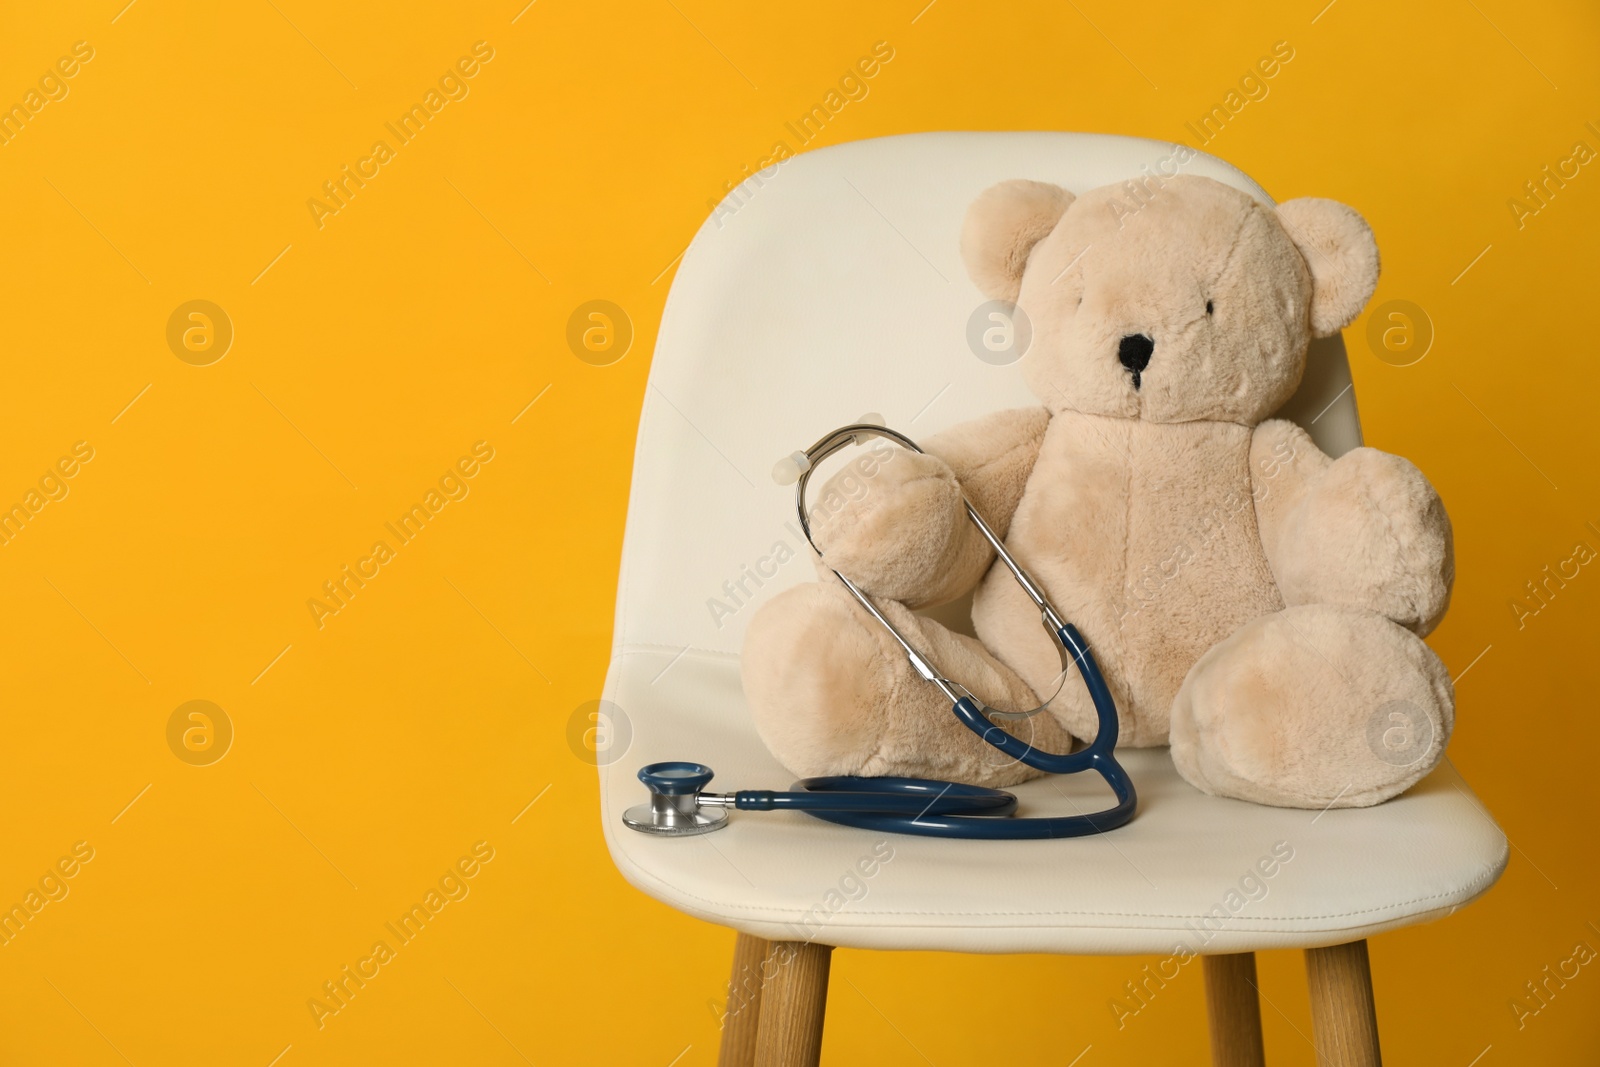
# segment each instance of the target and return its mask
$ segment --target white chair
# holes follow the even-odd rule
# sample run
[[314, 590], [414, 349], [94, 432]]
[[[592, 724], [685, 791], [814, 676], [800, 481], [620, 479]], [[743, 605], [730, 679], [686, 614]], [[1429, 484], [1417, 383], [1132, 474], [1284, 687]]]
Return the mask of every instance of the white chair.
[[[1508, 845], [1448, 761], [1404, 796], [1373, 809], [1309, 811], [1270, 808], [1201, 794], [1176, 775], [1165, 749], [1120, 752], [1140, 794], [1140, 812], [1130, 825], [1105, 836], [1044, 842], [964, 842], [875, 835], [788, 813], [735, 813], [728, 828], [702, 837], [654, 838], [625, 829], [620, 813], [646, 796], [635, 772], [645, 762], [690, 758], [719, 771], [713, 789], [786, 788], [792, 779], [758, 739], [742, 696], [737, 665], [744, 630], [759, 605], [782, 588], [814, 578], [794, 517], [792, 490], [772, 484], [773, 461], [871, 410], [916, 438], [993, 409], [1033, 403], [1015, 368], [980, 362], [965, 343], [968, 317], [983, 300], [960, 263], [956, 239], [966, 206], [980, 190], [1004, 178], [1046, 179], [1079, 191], [1133, 177], [1173, 151], [1169, 144], [1111, 136], [1051, 133], [944, 133], [883, 138], [805, 153], [740, 188], [703, 227], [683, 258], [666, 305], [641, 416], [606, 697], [619, 711], [600, 770], [603, 826], [613, 860], [633, 886], [676, 909], [739, 931], [721, 1063], [806, 1066], [818, 1062], [831, 946], [991, 953], [1172, 954], [1178, 945], [1203, 956], [1216, 1063], [1262, 1063], [1254, 949], [1305, 948], [1321, 1063], [1378, 1064], [1379, 1056], [1365, 937], [1446, 916], [1487, 890], [1504, 870]], [[1304, 386], [1286, 409], [1333, 455], [1361, 443], [1345, 350], [1339, 337], [1314, 345]], [[1095, 775], [1033, 781], [1016, 790], [1032, 814], [1095, 810], [1109, 795]], [[1200, 154], [1183, 168], [1267, 196], [1228, 164]]]

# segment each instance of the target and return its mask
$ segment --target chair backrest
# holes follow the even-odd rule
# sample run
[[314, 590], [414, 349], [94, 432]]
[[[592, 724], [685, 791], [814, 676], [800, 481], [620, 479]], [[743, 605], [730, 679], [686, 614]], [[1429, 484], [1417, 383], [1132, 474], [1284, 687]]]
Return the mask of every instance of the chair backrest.
[[[772, 482], [772, 464], [834, 427], [874, 411], [914, 439], [988, 411], [1035, 403], [1015, 366], [995, 366], [977, 359], [966, 341], [969, 316], [985, 299], [965, 275], [957, 245], [965, 208], [982, 189], [1007, 178], [1044, 179], [1078, 191], [1133, 178], [1173, 154], [1173, 144], [1119, 136], [1047, 133], [914, 133], [806, 152], [739, 186], [704, 224], [682, 259], [665, 308], [641, 416], [619, 587], [614, 650], [645, 647], [736, 653], [755, 609], [779, 590], [815, 576], [794, 516], [793, 489]], [[1342, 340], [1314, 342], [1304, 383], [1282, 414], [1304, 424], [1322, 449], [1337, 456], [1360, 443], [1359, 426]], [[1212, 177], [1271, 202], [1257, 185], [1220, 159], [1197, 153], [1182, 171]]]

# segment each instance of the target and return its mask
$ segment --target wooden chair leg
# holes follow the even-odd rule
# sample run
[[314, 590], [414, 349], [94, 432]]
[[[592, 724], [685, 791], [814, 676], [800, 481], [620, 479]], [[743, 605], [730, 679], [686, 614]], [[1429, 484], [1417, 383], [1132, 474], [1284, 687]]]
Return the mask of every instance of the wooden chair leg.
[[805, 942], [771, 941], [762, 969], [766, 979], [756, 1048], [755, 1067], [817, 1067], [820, 1060], [826, 998], [832, 947]]
[[1346, 944], [1305, 950], [1318, 1067], [1382, 1067], [1367, 945], [1364, 939]]
[[764, 939], [739, 932], [735, 944], [718, 1063], [719, 1067], [754, 1067], [763, 986], [762, 965], [770, 949], [770, 943]]
[[1213, 1067], [1264, 1067], [1265, 1062], [1254, 952], [1236, 954], [1204, 956], [1203, 961]]

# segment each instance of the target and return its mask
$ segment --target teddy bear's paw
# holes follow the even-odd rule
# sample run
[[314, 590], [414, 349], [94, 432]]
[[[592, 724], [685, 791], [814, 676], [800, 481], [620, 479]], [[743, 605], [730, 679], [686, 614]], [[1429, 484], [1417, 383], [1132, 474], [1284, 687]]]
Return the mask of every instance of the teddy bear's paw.
[[[789, 588], [761, 608], [747, 632], [741, 663], [744, 691], [757, 728], [765, 744], [786, 768], [802, 777], [826, 775], [910, 776], [1004, 787], [1039, 774], [1003, 755], [961, 724], [938, 689], [915, 674], [894, 639], [856, 603], [836, 580]], [[963, 679], [999, 709], [1020, 710], [1038, 702], [1024, 682], [968, 636], [954, 633], [890, 600], [877, 603], [894, 625], [951, 676]], [[1053, 751], [1069, 751], [1073, 741], [1047, 714], [1008, 727], [1029, 742]]]
[[1368, 608], [1422, 635], [1432, 631], [1448, 605], [1454, 569], [1451, 525], [1438, 496], [1420, 470], [1403, 458], [1369, 448], [1357, 448], [1333, 462], [1311, 488], [1286, 525], [1279, 545], [1294, 546], [1278, 560], [1279, 580], [1290, 602], [1339, 604]]
[[1172, 755], [1181, 776], [1204, 792], [1286, 807], [1314, 808], [1371, 806], [1401, 793], [1432, 770], [1442, 756], [1453, 722], [1453, 691], [1444, 665], [1417, 636], [1389, 619], [1370, 611], [1327, 605], [1304, 605], [1254, 619], [1207, 652], [1190, 671], [1173, 703], [1171, 735]]
[[918, 604], [936, 584], [959, 549], [966, 522], [962, 489], [951, 467], [935, 456], [894, 447], [886, 460], [863, 463], [858, 461], [841, 470], [810, 496], [808, 517], [813, 539], [823, 555], [820, 566], [837, 570], [870, 594]]

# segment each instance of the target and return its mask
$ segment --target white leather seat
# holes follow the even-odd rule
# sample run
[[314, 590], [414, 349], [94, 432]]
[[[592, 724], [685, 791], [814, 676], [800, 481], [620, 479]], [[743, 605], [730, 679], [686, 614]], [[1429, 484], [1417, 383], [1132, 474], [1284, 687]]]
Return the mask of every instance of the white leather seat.
[[[606, 696], [621, 711], [600, 769], [603, 829], [615, 864], [638, 889], [682, 911], [763, 938], [871, 948], [1093, 954], [1243, 951], [1338, 944], [1449, 914], [1487, 890], [1506, 865], [1507, 841], [1448, 762], [1402, 797], [1373, 809], [1306, 812], [1204, 796], [1177, 777], [1165, 749], [1120, 752], [1140, 794], [1140, 813], [1126, 828], [1091, 838], [1035, 842], [964, 842], [877, 835], [786, 813], [734, 813], [730, 828], [699, 838], [652, 838], [624, 828], [620, 812], [645, 798], [636, 768], [665, 758], [704, 761], [719, 772], [712, 789], [785, 788], [791, 779], [756, 736], [739, 686], [738, 653], [749, 618], [776, 591], [814, 576], [794, 519], [793, 492], [770, 481], [773, 461], [869, 410], [915, 438], [994, 409], [1033, 402], [1015, 368], [982, 363], [966, 345], [967, 318], [984, 299], [966, 278], [956, 244], [965, 207], [981, 189], [1004, 178], [1031, 177], [1082, 190], [1132, 177], [1172, 152], [1172, 145], [1112, 136], [1042, 133], [968, 133], [896, 136], [809, 152], [783, 164], [765, 184], [743, 186], [702, 229], [681, 261], [664, 314], [642, 412]], [[1337, 338], [1315, 345], [1305, 384], [1286, 410], [1335, 455], [1361, 441], [1344, 348]], [[1066, 814], [1105, 806], [1110, 794], [1094, 775], [1041, 779], [1018, 788], [1026, 814]], [[1183, 167], [1266, 197], [1247, 177], [1202, 154]]]

